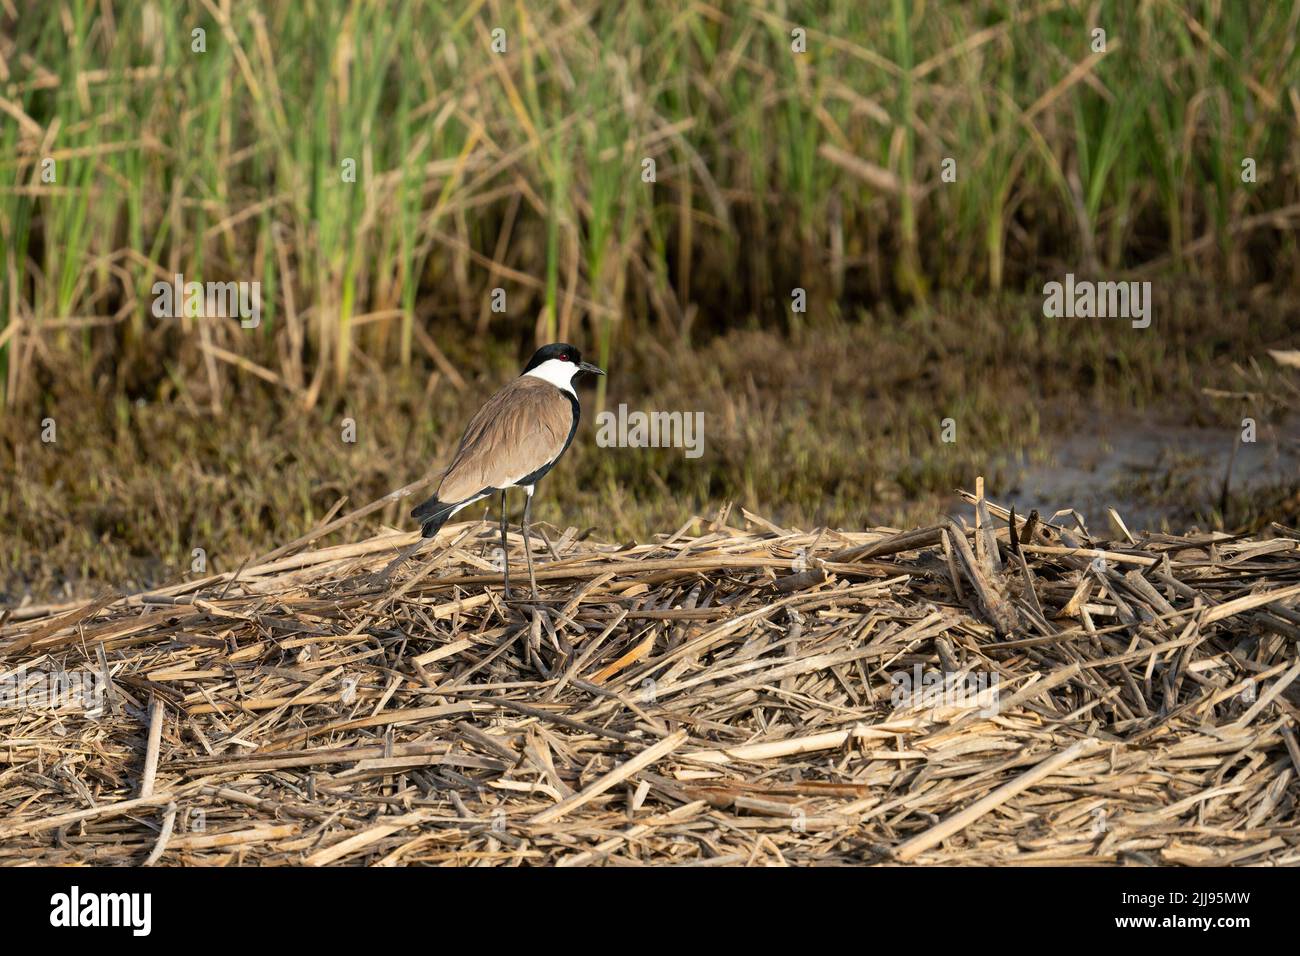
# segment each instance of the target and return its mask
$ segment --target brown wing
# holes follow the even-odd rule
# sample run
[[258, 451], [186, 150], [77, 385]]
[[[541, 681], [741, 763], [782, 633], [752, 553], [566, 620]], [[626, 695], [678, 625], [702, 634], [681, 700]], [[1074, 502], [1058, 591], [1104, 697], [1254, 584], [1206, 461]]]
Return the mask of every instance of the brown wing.
[[494, 394], [471, 420], [437, 493], [441, 502], [459, 502], [478, 494], [485, 489], [506, 487], [554, 460], [564, 449], [573, 422], [571, 401], [556, 386], [535, 377], [521, 376]]

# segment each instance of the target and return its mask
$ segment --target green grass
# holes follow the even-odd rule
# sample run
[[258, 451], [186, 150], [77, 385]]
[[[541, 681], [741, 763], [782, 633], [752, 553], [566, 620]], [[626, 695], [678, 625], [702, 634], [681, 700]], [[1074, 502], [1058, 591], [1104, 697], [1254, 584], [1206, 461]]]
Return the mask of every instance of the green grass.
[[[1293, 41], [1300, 0], [1253, 4], [1160, 0], [805, 3], [716, 6], [690, 3], [450, 4], [293, 3], [223, 5], [61, 0], [0, 18], [6, 75], [0, 84], [0, 338], [0, 395], [7, 408], [36, 402], [59, 350], [152, 398], [176, 376], [193, 382], [203, 404], [222, 410], [239, 371], [226, 352], [256, 363], [302, 406], [342, 393], [357, 367], [433, 365], [432, 351], [564, 336], [609, 359], [645, 334], [688, 341], [738, 327], [792, 328], [883, 301], [901, 307], [941, 290], [1032, 290], [1068, 269], [1114, 275], [1146, 265], [1243, 287], [1263, 282], [1294, 291], [1300, 258], [1294, 238], [1300, 57]], [[178, 270], [191, 279], [262, 281], [265, 325], [257, 332], [216, 320], [157, 321], [149, 312], [151, 283]], [[790, 315], [789, 289], [809, 290], [809, 316]], [[508, 313], [492, 314], [487, 304], [493, 287], [508, 290]], [[1108, 52], [1092, 54], [1092, 27], [1106, 28]], [[1241, 183], [1242, 158], [1257, 161], [1258, 183]], [[58, 183], [41, 182], [41, 160], [55, 158]], [[807, 53], [791, 52], [793, 28], [807, 29]], [[957, 160], [958, 182], [940, 182], [940, 163]], [[657, 183], [641, 182], [642, 159], [655, 159]], [[506, 30], [507, 53], [489, 49], [496, 28]], [[191, 52], [194, 29], [206, 30], [206, 53]], [[357, 182], [343, 182], [343, 161], [356, 161]]]
[[[1163, 0], [882, 0], [770, 4], [437, 2], [157, 3], [150, 0], [60, 0], [0, 15], [0, 474], [0, 587], [51, 592], [65, 582], [147, 583], [179, 574], [198, 545], [225, 569], [312, 526], [342, 494], [355, 504], [389, 492], [442, 461], [470, 412], [540, 340], [570, 339], [612, 373], [588, 405], [706, 412], [706, 456], [596, 448], [588, 429], [539, 498], [539, 518], [643, 538], [730, 499], [795, 525], [929, 521], [953, 489], [984, 473], [995, 486], [1017, 455], [1040, 455], [1081, 417], [1170, 408], [1225, 429], [1241, 411], [1201, 389], [1249, 392], [1262, 419], [1296, 388], [1262, 353], [1296, 344], [1300, 0], [1252, 4]], [[1155, 326], [1044, 320], [1039, 290], [1066, 272], [1158, 281]], [[179, 271], [189, 279], [262, 283], [263, 324], [152, 316], [152, 284]], [[1236, 501], [1205, 520], [1225, 526], [1264, 520], [1271, 503]], [[58, 420], [58, 446], [38, 442], [44, 416]], [[345, 416], [358, 420], [358, 445], [337, 440]], [[958, 443], [938, 441], [941, 418], [958, 421]], [[791, 313], [793, 288], [807, 290], [809, 313]], [[1093, 53], [1092, 28], [1106, 29], [1107, 53]], [[1241, 182], [1242, 159], [1255, 160], [1258, 182]], [[794, 29], [806, 29], [807, 52], [792, 51]], [[506, 313], [491, 310], [495, 288], [506, 290]], [[956, 182], [940, 180], [944, 160], [956, 160]], [[206, 52], [191, 50], [194, 30], [206, 30]]]

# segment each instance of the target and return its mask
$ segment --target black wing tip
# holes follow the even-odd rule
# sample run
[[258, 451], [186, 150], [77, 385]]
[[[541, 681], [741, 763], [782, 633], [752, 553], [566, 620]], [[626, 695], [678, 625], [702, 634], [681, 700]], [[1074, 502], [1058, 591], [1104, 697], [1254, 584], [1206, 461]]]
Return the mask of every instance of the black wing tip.
[[444, 503], [434, 496], [412, 509], [410, 516], [421, 524], [422, 538], [433, 538], [450, 516], [455, 507], [454, 503]]
[[443, 503], [435, 496], [421, 503], [411, 510], [410, 517], [418, 520], [426, 517], [436, 512], [441, 508]]
[[447, 519], [447, 514], [442, 514], [431, 517], [424, 520], [421, 526], [421, 534], [423, 538], [434, 538]]

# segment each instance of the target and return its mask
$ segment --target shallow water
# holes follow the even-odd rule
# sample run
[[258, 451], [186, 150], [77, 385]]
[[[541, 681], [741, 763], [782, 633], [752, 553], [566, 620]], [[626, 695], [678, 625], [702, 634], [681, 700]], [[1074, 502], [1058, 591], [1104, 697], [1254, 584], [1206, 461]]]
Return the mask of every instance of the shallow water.
[[1104, 536], [1114, 532], [1106, 510], [1114, 507], [1131, 531], [1152, 530], [1186, 531], [1218, 507], [1231, 460], [1230, 495], [1240, 495], [1293, 486], [1300, 473], [1300, 416], [1294, 416], [1277, 425], [1258, 424], [1255, 442], [1241, 442], [1241, 429], [1151, 423], [1145, 420], [1105, 421], [1061, 437], [1051, 452], [1051, 464], [1012, 462], [1006, 470], [1012, 482], [998, 492], [989, 488], [990, 497], [1014, 502], [1020, 515], [1035, 507], [1045, 518], [1060, 509], [1074, 508], [1082, 515], [1089, 529]]

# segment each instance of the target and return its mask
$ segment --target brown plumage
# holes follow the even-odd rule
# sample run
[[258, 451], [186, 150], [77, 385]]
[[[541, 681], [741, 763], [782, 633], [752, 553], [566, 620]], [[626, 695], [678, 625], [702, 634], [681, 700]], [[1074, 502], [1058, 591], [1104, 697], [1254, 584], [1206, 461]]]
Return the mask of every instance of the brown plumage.
[[[434, 537], [445, 522], [460, 509], [497, 491], [501, 493], [501, 552], [507, 552], [506, 517], [506, 490], [519, 486], [527, 491], [522, 528], [532, 593], [536, 595], [529, 531], [531, 501], [535, 485], [554, 465], [573, 439], [580, 417], [580, 406], [572, 385], [579, 374], [606, 374], [595, 366], [582, 361], [577, 349], [563, 342], [539, 347], [520, 376], [494, 394], [472, 418], [434, 496], [416, 507], [410, 514], [420, 522], [423, 539]], [[418, 541], [390, 564], [390, 570], [420, 546]], [[508, 559], [503, 569], [506, 595], [510, 595]]]
[[470, 421], [456, 453], [443, 478], [436, 495], [441, 502], [455, 503], [474, 497], [485, 491], [510, 487], [555, 460], [565, 450], [575, 423], [574, 405], [566, 393], [546, 380], [525, 375], [518, 378], [495, 393]]

